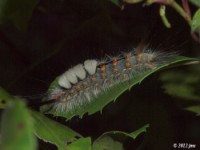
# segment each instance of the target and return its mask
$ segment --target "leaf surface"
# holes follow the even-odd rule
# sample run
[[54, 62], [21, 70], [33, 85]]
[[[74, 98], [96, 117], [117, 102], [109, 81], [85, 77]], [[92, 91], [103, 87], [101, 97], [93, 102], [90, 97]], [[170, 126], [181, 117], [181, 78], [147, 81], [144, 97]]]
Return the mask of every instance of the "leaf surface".
[[39, 1], [40, 0], [0, 0], [0, 23], [5, 23], [3, 22], [11, 21], [18, 29], [23, 31], [26, 30], [27, 26], [28, 23], [32, 15], [32, 13], [35, 7]]
[[141, 133], [146, 132], [146, 130], [149, 126], [149, 124], [147, 124], [133, 132], [129, 133], [124, 132], [120, 131], [110, 131], [103, 134], [97, 139], [94, 142], [92, 146], [92, 150], [103, 150], [107, 149], [112, 150], [124, 150], [123, 145], [123, 144], [128, 138], [132, 138], [130, 139], [135, 140]]
[[85, 138], [81, 138], [78, 140], [67, 146], [67, 150], [91, 150], [91, 138], [89, 137]]
[[31, 111], [32, 114], [34, 119], [34, 132], [36, 135], [38, 137], [46, 142], [49, 142], [56, 145], [57, 146], [59, 150], [68, 150], [67, 147], [68, 143], [69, 143], [73, 142], [77, 140], [77, 138], [82, 137], [82, 136], [74, 131], [68, 127], [61, 124], [46, 117], [42, 114], [38, 112], [34, 111]]
[[192, 112], [196, 113], [197, 116], [200, 116], [200, 105], [196, 105], [194, 106], [190, 106], [186, 108], [185, 109]]
[[191, 30], [193, 31], [200, 32], [200, 9], [198, 9], [195, 13], [192, 19]]
[[195, 5], [195, 6], [200, 7], [200, 1], [198, 0], [191, 0], [188, 2], [190, 2]]
[[8, 102], [7, 106], [3, 114], [1, 122], [1, 134], [0, 149], [3, 150], [36, 150], [37, 146], [36, 138], [34, 134], [33, 133], [33, 120], [28, 110], [25, 106], [25, 103], [21, 100], [15, 99], [13, 100]]
[[8, 101], [12, 99], [13, 98], [10, 94], [9, 96], [9, 93], [2, 88], [0, 86], [0, 108], [5, 108]]

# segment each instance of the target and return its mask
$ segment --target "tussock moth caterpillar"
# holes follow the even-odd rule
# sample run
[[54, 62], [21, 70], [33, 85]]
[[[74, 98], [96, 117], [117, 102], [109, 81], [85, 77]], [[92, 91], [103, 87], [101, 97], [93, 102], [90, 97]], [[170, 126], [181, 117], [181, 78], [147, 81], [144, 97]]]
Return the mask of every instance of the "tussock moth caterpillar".
[[54, 110], [56, 112], [71, 112], [76, 109], [85, 105], [92, 102], [94, 98], [101, 94], [115, 85], [131, 79], [136, 75], [156, 68], [162, 64], [166, 62], [171, 55], [164, 52], [151, 51], [151, 49], [147, 49], [142, 52], [138, 52], [135, 50], [124, 53], [114, 57], [105, 58], [104, 60], [95, 60], [97, 59], [85, 60], [83, 64], [79, 64], [69, 69], [57, 78], [54, 82], [57, 82], [57, 86], [50, 89], [44, 101], [48, 102], [49, 101], [53, 101], [53, 103], [49, 103], [49, 108]]

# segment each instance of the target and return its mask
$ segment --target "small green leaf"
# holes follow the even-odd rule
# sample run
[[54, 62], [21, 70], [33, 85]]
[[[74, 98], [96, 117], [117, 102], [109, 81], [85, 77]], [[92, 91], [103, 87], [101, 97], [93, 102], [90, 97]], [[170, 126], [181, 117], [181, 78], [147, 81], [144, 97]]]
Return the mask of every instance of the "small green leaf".
[[200, 9], [198, 9], [195, 13], [192, 19], [191, 29], [194, 33], [194, 31], [199, 32], [200, 32]]
[[68, 143], [68, 142], [72, 142], [77, 140], [78, 137], [82, 137], [82, 136], [66, 126], [63, 125], [46, 117], [40, 113], [35, 111], [32, 111], [33, 118], [35, 119], [34, 124], [34, 132], [36, 135], [38, 137], [46, 142], [49, 142], [56, 145], [59, 149], [60, 150], [64, 150], [68, 149], [66, 147]]
[[0, 149], [3, 150], [36, 150], [37, 146], [36, 138], [33, 133], [33, 121], [31, 115], [30, 115], [28, 110], [25, 106], [24, 102], [21, 100], [15, 99], [13, 100], [8, 102], [7, 106], [3, 114], [1, 122], [1, 128]]
[[111, 137], [107, 136], [103, 136], [103, 137], [95, 141], [93, 145], [92, 146], [92, 150], [123, 150], [123, 144], [119, 142], [112, 139]]
[[166, 16], [166, 6], [164, 5], [162, 5], [161, 4], [159, 13], [160, 15], [164, 25], [168, 28], [171, 28], [171, 25]]
[[[67, 112], [60, 110], [51, 109], [52, 105], [53, 104], [48, 104], [44, 105], [41, 107], [41, 111], [47, 113], [52, 114], [56, 116], [61, 116], [66, 118], [69, 119], [73, 117], [78, 115], [81, 117], [86, 113], [90, 114], [89, 115], [93, 114], [98, 111], [101, 111], [103, 108], [104, 107], [112, 101], [117, 99], [120, 95], [133, 86], [141, 82], [150, 75], [155, 72], [165, 68], [171, 65], [177, 64], [177, 63], [181, 64], [180, 63], [184, 64], [186, 62], [190, 62], [195, 60], [197, 60], [193, 58], [189, 58], [181, 56], [173, 56], [175, 57], [171, 57], [168, 63], [160, 65], [160, 66], [154, 69], [141, 73], [137, 74], [134, 76], [129, 79], [131, 80], [126, 81], [122, 81], [117, 84], [106, 90], [100, 94], [88, 103], [79, 107], [74, 108], [73, 111], [69, 111]], [[56, 80], [55, 82], [54, 80], [53, 84], [57, 84]], [[50, 85], [50, 87], [54, 87], [54, 85]]]
[[196, 105], [198, 106], [191, 106], [184, 109], [192, 112], [193, 112], [197, 114], [197, 116], [200, 116], [200, 105]]
[[177, 84], [170, 83], [163, 85], [163, 89], [164, 88], [166, 93], [170, 95], [176, 96], [177, 97], [189, 100], [199, 100], [200, 98], [200, 96], [196, 95], [195, 94], [195, 90], [193, 86], [185, 84]]
[[85, 138], [81, 138], [78, 140], [74, 142], [67, 146], [67, 150], [91, 150], [91, 138], [89, 137]]
[[144, 132], [146, 132], [146, 130], [149, 126], [149, 124], [147, 124], [145, 125], [139, 129], [129, 134], [133, 139], [137, 139], [135, 138], [140, 134]]
[[14, 98], [10, 95], [9, 94], [9, 93], [2, 88], [0, 86], [0, 108], [5, 108], [6, 105], [9, 100], [13, 99]]
[[32, 13], [35, 7], [39, 1], [40, 0], [0, 0], [0, 23], [7, 22], [7, 21], [11, 21], [18, 29], [23, 31], [26, 30], [27, 26], [28, 23], [32, 15]]
[[160, 79], [162, 82], [163, 80], [163, 86], [162, 86], [167, 94], [187, 100], [200, 100], [199, 88], [198, 88], [200, 80], [199, 72], [197, 72], [197, 68], [198, 70], [197, 66], [195, 71], [168, 71], [161, 74]]
[[198, 0], [191, 0], [188, 2], [190, 2], [195, 5], [195, 6], [200, 7], [200, 1]]
[[129, 133], [124, 132], [120, 131], [110, 131], [103, 134], [96, 140], [94, 142], [92, 146], [92, 150], [106, 150], [104, 149], [113, 150], [123, 150], [123, 144], [127, 138], [132, 138], [130, 139], [134, 140], [138, 137], [137, 136], [144, 132], [146, 132], [146, 130], [149, 126], [149, 124], [147, 124], [145, 125], [139, 129], [133, 132]]

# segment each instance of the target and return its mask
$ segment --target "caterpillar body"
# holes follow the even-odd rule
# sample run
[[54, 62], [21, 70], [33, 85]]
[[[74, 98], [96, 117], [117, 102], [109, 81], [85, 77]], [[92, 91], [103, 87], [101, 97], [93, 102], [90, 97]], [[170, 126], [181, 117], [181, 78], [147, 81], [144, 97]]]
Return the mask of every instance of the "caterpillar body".
[[129, 52], [121, 54], [115, 57], [111, 57], [104, 60], [99, 60], [93, 59], [84, 61], [84, 64], [79, 64], [71, 68], [58, 77], [57, 77], [56, 81], [58, 86], [49, 90], [48, 95], [44, 100], [46, 101], [53, 100], [53, 103], [47, 105], [51, 105], [50, 109], [52, 109], [56, 112], [70, 112], [79, 107], [86, 105], [92, 101], [96, 97], [116, 84], [122, 83], [123, 81], [127, 81], [133, 78], [137, 74], [142, 73], [146, 71], [151, 70], [157, 67], [165, 62], [169, 56], [162, 52], [153, 51], [149, 49], [141, 53], [137, 53], [137, 52], [133, 50]]

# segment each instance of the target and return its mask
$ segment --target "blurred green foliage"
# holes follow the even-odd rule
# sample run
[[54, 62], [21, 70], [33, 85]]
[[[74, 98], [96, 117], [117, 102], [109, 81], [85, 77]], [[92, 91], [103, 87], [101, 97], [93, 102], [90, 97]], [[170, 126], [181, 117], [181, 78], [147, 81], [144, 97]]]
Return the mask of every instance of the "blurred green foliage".
[[71, 143], [77, 140], [77, 138], [83, 137], [82, 136], [66, 126], [63, 125], [44, 116], [40, 113], [35, 111], [31, 111], [31, 115], [32, 114], [35, 121], [34, 124], [34, 132], [37, 136], [38, 137], [46, 142], [48, 142], [54, 144], [58, 147], [59, 150], [63, 150], [68, 149], [67, 145], [69, 144], [67, 143]]
[[190, 0], [190, 2], [198, 7], [200, 7], [200, 1], [198, 0]]
[[67, 150], [91, 150], [91, 138], [89, 137], [85, 138], [82, 138], [74, 142], [69, 145], [68, 144]]
[[108, 136], [104, 136], [94, 142], [92, 148], [92, 150], [102, 150], [106, 149], [113, 150], [123, 150], [123, 146], [122, 143], [119, 142], [112, 139], [112, 138]]
[[200, 30], [200, 9], [198, 9], [195, 13], [192, 20], [192, 24], [191, 29], [192, 31], [196, 31], [199, 32]]
[[163, 72], [165, 73], [161, 74], [160, 78], [164, 83], [163, 87], [165, 90], [165, 92], [171, 95], [181, 98], [191, 100], [200, 100], [200, 94], [198, 91], [200, 90], [199, 87], [200, 89], [198, 82], [199, 84], [200, 80], [199, 72], [195, 72], [189, 71], [191, 72], [177, 71], [170, 71], [166, 72]]
[[190, 106], [186, 108], [186, 110], [196, 113], [196, 115], [200, 116], [200, 105], [196, 105], [194, 106]]
[[8, 91], [6, 91], [2, 88], [0, 86], [0, 108], [5, 108], [8, 101], [14, 98], [11, 96], [10, 95], [10, 94], [6, 92]]
[[3, 114], [2, 113], [1, 128], [1, 129], [0, 150], [35, 150], [37, 146], [36, 138], [33, 134], [33, 120], [28, 110], [25, 106], [25, 104], [22, 100], [18, 99], [12, 99], [12, 100], [8, 102], [7, 107]]
[[137, 138], [138, 136], [146, 131], [149, 126], [148, 124], [131, 133], [127, 133], [119, 131], [113, 131], [107, 132], [102, 135], [97, 139], [94, 142], [92, 146], [92, 150], [102, 150], [106, 149], [113, 150], [123, 150], [123, 144], [121, 143], [125, 143], [125, 141], [129, 140], [133, 140]]
[[1, 0], [0, 3], [0, 23], [2, 23], [8, 21], [12, 22], [18, 29], [22, 31], [26, 30], [29, 22], [32, 16], [32, 13], [35, 8], [36, 5], [38, 4], [39, 0], [16, 0]]

